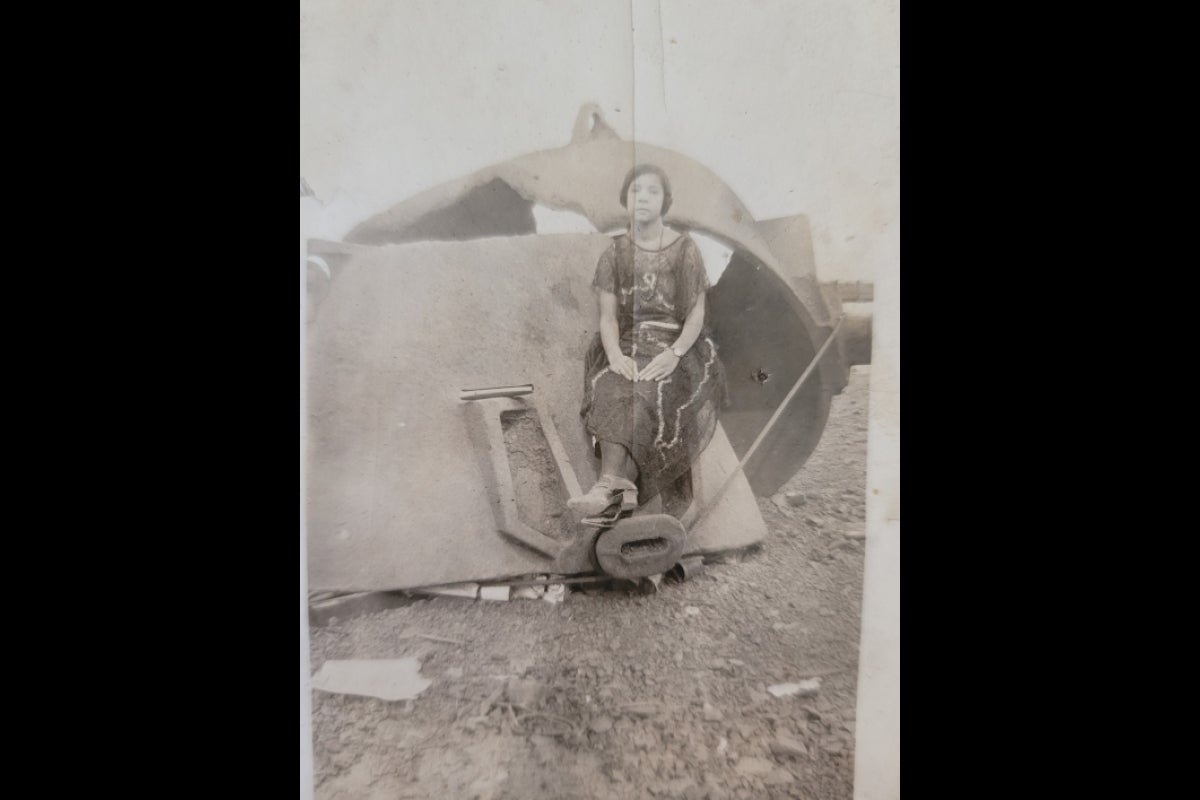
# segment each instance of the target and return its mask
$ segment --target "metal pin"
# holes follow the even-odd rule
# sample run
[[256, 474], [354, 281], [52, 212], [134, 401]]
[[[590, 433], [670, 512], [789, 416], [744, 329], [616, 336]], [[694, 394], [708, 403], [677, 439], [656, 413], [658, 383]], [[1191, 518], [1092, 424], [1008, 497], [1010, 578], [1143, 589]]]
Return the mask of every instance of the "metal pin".
[[531, 394], [534, 390], [534, 386], [530, 384], [511, 386], [461, 390], [460, 400], [473, 400], [502, 397], [514, 397]]

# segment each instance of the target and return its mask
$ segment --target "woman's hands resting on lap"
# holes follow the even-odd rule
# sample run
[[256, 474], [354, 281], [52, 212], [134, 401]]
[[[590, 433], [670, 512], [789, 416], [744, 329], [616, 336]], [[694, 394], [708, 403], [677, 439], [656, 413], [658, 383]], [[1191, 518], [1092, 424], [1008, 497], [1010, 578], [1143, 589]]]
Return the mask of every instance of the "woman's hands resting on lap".
[[638, 369], [636, 361], [633, 358], [622, 353], [615, 358], [609, 357], [609, 363], [610, 367], [613, 372], [631, 381], [638, 381]]
[[670, 375], [676, 368], [680, 360], [671, 350], [667, 349], [663, 351], [653, 359], [649, 363], [638, 375], [638, 380], [660, 380]]
[[610, 369], [615, 373], [631, 381], [645, 381], [660, 380], [669, 376], [675, 370], [680, 360], [671, 350], [667, 349], [650, 361], [644, 368], [639, 371], [636, 361], [631, 357], [622, 353], [618, 355], [615, 359], [610, 357], [609, 362]]

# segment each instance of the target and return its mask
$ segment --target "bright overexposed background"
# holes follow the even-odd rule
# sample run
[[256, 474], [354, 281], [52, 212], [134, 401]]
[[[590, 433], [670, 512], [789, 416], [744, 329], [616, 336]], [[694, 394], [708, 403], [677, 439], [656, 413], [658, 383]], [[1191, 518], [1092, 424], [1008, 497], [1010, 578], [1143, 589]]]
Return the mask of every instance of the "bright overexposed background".
[[899, 208], [899, 55], [898, 0], [808, 0], [720, 2], [699, 0], [301, 0], [301, 173], [316, 194], [307, 235], [338, 239], [363, 219], [432, 186], [529, 152], [566, 145], [581, 104], [598, 102], [609, 124], [623, 137], [665, 146], [699, 160], [723, 178], [758, 220], [801, 213], [810, 216], [818, 274], [822, 280], [870, 280], [896, 249]]

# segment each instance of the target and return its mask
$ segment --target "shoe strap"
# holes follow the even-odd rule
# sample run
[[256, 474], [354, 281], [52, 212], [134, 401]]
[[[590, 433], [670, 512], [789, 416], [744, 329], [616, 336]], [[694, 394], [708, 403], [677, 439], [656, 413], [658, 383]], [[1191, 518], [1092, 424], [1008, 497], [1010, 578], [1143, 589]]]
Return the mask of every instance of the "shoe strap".
[[631, 490], [635, 490], [636, 488], [635, 484], [619, 476], [606, 476], [610, 478], [608, 485], [611, 489]]

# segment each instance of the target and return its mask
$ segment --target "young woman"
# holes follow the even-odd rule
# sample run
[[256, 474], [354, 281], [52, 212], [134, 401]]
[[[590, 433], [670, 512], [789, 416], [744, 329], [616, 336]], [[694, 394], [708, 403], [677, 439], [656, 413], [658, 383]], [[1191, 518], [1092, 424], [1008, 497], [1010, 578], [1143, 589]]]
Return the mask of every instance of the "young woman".
[[715, 429], [717, 410], [724, 399], [724, 373], [706, 322], [706, 292], [710, 288], [701, 255], [693, 239], [664, 225], [663, 218], [673, 202], [669, 177], [657, 166], [645, 164], [634, 167], [625, 178], [619, 199], [630, 214], [630, 231], [617, 236], [597, 264], [593, 285], [599, 292], [600, 328], [585, 359], [584, 399], [581, 413], [601, 461], [599, 480], [587, 494], [567, 501], [572, 509], [594, 515], [620, 501], [622, 510], [633, 510], [684, 474], [707, 445]]

